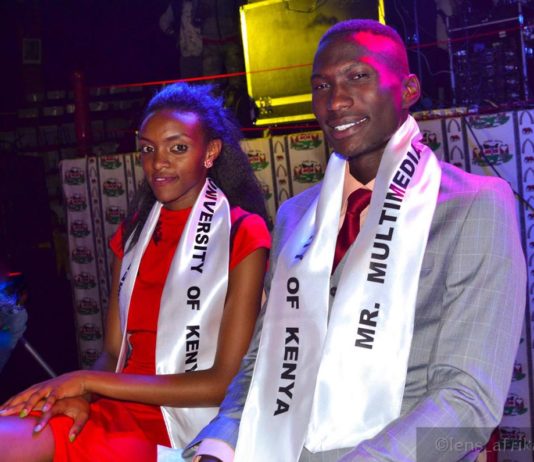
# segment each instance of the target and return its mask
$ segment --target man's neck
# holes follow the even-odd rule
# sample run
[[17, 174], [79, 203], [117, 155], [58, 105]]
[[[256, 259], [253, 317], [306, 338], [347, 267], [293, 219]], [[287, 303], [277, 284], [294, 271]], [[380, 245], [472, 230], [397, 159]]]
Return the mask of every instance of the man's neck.
[[378, 154], [374, 153], [374, 154], [367, 155], [351, 159], [349, 159], [349, 167], [350, 173], [353, 177], [364, 185], [368, 183], [376, 177], [382, 156], [382, 153]]

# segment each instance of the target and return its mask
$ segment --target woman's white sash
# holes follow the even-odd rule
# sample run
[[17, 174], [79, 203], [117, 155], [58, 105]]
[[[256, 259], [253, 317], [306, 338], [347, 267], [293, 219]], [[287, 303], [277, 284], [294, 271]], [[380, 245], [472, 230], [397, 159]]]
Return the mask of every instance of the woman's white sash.
[[[228, 284], [230, 222], [230, 210], [228, 202], [222, 191], [208, 178], [192, 209], [171, 264], [162, 295], [159, 315], [156, 348], [156, 374], [171, 374], [206, 369], [212, 366], [216, 350], [218, 335]], [[119, 295], [122, 333], [125, 333], [130, 300], [141, 259], [155, 229], [162, 204], [155, 202], [135, 247], [124, 256], [121, 269], [121, 287]], [[172, 445], [178, 448], [184, 447], [216, 414], [217, 408], [180, 408], [162, 407], [162, 411]], [[117, 370], [123, 370], [128, 349], [126, 335], [124, 335]]]
[[438, 193], [441, 174], [439, 165], [432, 151], [419, 142], [420, 132], [414, 119], [410, 116], [392, 138], [386, 147], [377, 176], [368, 215], [357, 239], [347, 253], [334, 301], [329, 312], [330, 275], [338, 229], [344, 174], [347, 162], [337, 154], [331, 155], [319, 197], [304, 215], [281, 251], [273, 279], [260, 341], [259, 353], [241, 422], [235, 461], [297, 461], [303, 446], [313, 452], [356, 446], [359, 442], [372, 437], [400, 414], [411, 342], [419, 274]]

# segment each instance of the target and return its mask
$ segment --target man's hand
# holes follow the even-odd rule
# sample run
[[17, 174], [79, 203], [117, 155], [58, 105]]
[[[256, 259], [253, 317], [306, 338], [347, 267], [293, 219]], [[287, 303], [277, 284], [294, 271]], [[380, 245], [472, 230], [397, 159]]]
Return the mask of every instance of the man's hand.
[[65, 415], [73, 419], [73, 424], [69, 432], [69, 440], [72, 442], [81, 431], [88, 420], [90, 415], [90, 406], [88, 400], [82, 397], [75, 397], [73, 398], [64, 398], [56, 401], [48, 411], [44, 412], [39, 419], [37, 424], [34, 428], [34, 432], [40, 432], [48, 423], [51, 418], [57, 415]]

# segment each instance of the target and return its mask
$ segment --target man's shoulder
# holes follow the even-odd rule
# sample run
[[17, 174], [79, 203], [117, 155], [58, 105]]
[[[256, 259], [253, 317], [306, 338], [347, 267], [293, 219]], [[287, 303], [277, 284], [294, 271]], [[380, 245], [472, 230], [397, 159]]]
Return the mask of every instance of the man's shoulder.
[[514, 209], [515, 200], [512, 189], [508, 182], [498, 177], [480, 175], [466, 172], [450, 164], [442, 163], [442, 170], [441, 181], [436, 212], [438, 217], [446, 217], [461, 216], [465, 219], [477, 220], [488, 219], [492, 220], [496, 217], [510, 214]]
[[274, 236], [273, 240], [275, 241], [280, 234], [284, 234], [288, 230], [292, 230], [310, 207], [319, 194], [322, 182], [319, 183], [292, 197], [285, 201], [279, 206], [275, 222]]
[[281, 204], [279, 208], [279, 214], [282, 215], [289, 213], [294, 213], [299, 210], [307, 210], [307, 209], [320, 193], [322, 182], [320, 182], [307, 189], [288, 199]]
[[467, 172], [449, 163], [441, 162], [442, 175], [441, 179], [440, 194], [461, 195], [499, 195], [511, 192], [510, 184], [501, 178], [490, 176], [480, 175]]

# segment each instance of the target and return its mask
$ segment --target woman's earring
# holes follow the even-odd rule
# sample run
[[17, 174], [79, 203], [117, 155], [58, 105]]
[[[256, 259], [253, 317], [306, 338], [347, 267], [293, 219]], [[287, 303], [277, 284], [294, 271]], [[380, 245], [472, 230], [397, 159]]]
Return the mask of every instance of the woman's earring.
[[213, 161], [209, 158], [207, 158], [204, 162], [204, 167], [208, 169], [212, 167], [213, 163]]

